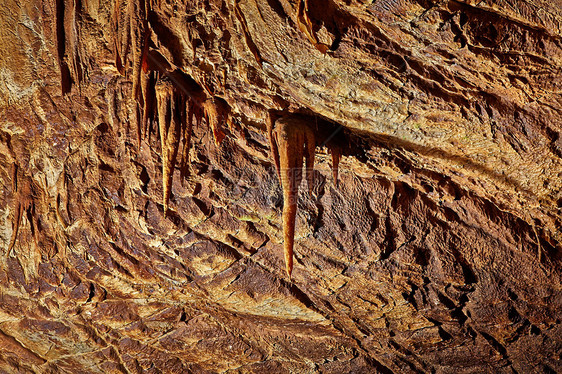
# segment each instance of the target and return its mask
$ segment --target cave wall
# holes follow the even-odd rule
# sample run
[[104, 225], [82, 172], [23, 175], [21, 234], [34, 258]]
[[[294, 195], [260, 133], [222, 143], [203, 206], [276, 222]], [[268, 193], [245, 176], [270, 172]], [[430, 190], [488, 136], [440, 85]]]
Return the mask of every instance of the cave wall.
[[[173, 1], [8, 0], [0, 5], [0, 340], [0, 368], [5, 372], [74, 373], [341, 372], [532, 373], [562, 372], [562, 265], [562, 7], [560, 1], [389, 1], [247, 0]], [[335, 186], [329, 149], [317, 146], [312, 193], [303, 184], [298, 194], [295, 240], [295, 264], [291, 279], [285, 273], [282, 214], [283, 192], [273, 164], [266, 124], [270, 112], [306, 115], [318, 133], [343, 125], [334, 136], [345, 145]], [[168, 117], [161, 115], [167, 102], [173, 107]]]

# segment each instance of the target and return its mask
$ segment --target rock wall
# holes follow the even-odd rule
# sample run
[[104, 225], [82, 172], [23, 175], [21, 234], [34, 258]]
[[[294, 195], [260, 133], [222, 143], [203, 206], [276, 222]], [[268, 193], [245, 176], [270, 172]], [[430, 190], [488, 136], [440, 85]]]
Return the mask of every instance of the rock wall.
[[[113, 1], [87, 0], [5, 1], [0, 6], [0, 371], [9, 373], [347, 373], [549, 373], [562, 372], [562, 2], [552, 1], [301, 0]], [[268, 120], [294, 113], [303, 118], [317, 139], [313, 170], [306, 164], [313, 181], [303, 181], [295, 200], [294, 267], [290, 279], [285, 272], [283, 208], [284, 193], [274, 166]], [[339, 173], [334, 179], [333, 167], [340, 154]]]

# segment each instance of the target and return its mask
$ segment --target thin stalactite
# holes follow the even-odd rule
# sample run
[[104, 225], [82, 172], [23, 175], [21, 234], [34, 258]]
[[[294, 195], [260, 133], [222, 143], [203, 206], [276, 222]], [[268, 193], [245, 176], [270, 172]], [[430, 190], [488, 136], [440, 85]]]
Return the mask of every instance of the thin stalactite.
[[119, 6], [118, 16], [119, 21], [118, 25], [117, 44], [119, 49], [118, 51], [122, 64], [122, 74], [127, 75], [128, 68], [129, 64], [128, 55], [130, 43], [130, 30], [131, 26], [130, 21], [130, 13], [131, 3], [128, 1], [120, 0], [118, 4]]
[[280, 169], [279, 151], [276, 143], [273, 136], [273, 130], [276, 120], [281, 116], [275, 111], [272, 110], [267, 113], [266, 124], [267, 134], [270, 146], [270, 150], [274, 163], [279, 180], [281, 180]]
[[218, 104], [218, 101], [213, 98], [210, 98], [203, 102], [203, 109], [207, 123], [211, 127], [213, 134], [214, 139], [216, 144], [219, 145], [224, 139], [226, 135], [220, 126], [221, 121], [226, 122], [226, 118], [228, 114], [225, 107]]
[[133, 72], [132, 79], [133, 83], [132, 90], [132, 98], [140, 102], [141, 101], [140, 94], [141, 75], [143, 68], [143, 63], [146, 58], [148, 43], [150, 36], [150, 30], [148, 26], [147, 13], [146, 4], [144, 0], [130, 2], [133, 9], [130, 15], [132, 54], [132, 68]]
[[67, 33], [71, 37], [67, 39], [67, 49], [70, 54], [69, 58], [71, 62], [72, 70], [74, 77], [74, 81], [78, 86], [80, 90], [85, 77], [85, 69], [83, 65], [82, 56], [80, 49], [80, 45], [79, 41], [80, 37], [80, 22], [79, 24], [82, 9], [81, 8], [81, 2], [77, 0], [66, 0], [69, 2], [65, 16], [65, 24], [68, 30]]
[[150, 38], [150, 28], [148, 22], [148, 13], [152, 8], [152, 2], [145, 0], [136, 0], [130, 1], [116, 0], [114, 4], [114, 10], [112, 20], [112, 25], [114, 36], [113, 40], [115, 61], [116, 67], [121, 74], [127, 76], [130, 67], [132, 70], [132, 80], [133, 84], [132, 97], [140, 102], [140, 96], [141, 74], [148, 50], [148, 45]]
[[182, 130], [186, 126], [182, 124], [185, 122], [185, 96], [176, 90], [170, 80], [164, 78], [159, 81], [156, 86], [156, 92], [158, 111], [158, 119], [162, 152], [163, 203], [164, 211], [166, 213], [168, 209], [168, 205], [171, 194], [173, 174], [176, 162]]
[[342, 156], [342, 148], [338, 146], [331, 146], [329, 147], [332, 157], [332, 168], [333, 180], [336, 187], [336, 188], [339, 187], [338, 177], [339, 171], [339, 164], [341, 160]]
[[141, 89], [142, 101], [141, 108], [142, 118], [139, 122], [138, 130], [138, 143], [140, 148], [142, 139], [145, 139], [151, 132], [156, 110], [154, 110], [156, 98], [155, 95], [155, 88], [157, 72], [151, 71], [143, 72], [141, 74]]
[[180, 166], [180, 175], [182, 179], [182, 183], [190, 174], [190, 156], [191, 140], [194, 121], [196, 122], [199, 127], [202, 120], [203, 114], [200, 108], [196, 106], [193, 100], [188, 100], [186, 109], [187, 111], [186, 127], [183, 132], [183, 147], [181, 155]]

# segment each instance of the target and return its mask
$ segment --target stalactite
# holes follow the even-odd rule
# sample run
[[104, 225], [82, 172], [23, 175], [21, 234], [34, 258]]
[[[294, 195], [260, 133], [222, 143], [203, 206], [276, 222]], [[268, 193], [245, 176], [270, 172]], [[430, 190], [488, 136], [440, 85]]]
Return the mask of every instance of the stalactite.
[[280, 118], [271, 125], [271, 147], [276, 161], [277, 171], [282, 185], [284, 202], [283, 211], [284, 253], [287, 276], [291, 276], [293, 265], [293, 253], [298, 190], [302, 177], [303, 159], [306, 159], [306, 172], [309, 191], [312, 191], [314, 156], [316, 142], [314, 131], [310, 126], [306, 117], [292, 115]]
[[332, 172], [336, 188], [338, 184], [338, 168], [345, 146], [345, 136], [335, 136], [342, 128], [334, 127], [333, 123], [313, 117], [299, 114], [289, 114], [272, 110], [267, 113], [266, 124], [267, 134], [276, 171], [282, 185], [284, 202], [283, 211], [284, 250], [287, 275], [291, 276], [293, 261], [294, 238], [298, 192], [302, 177], [303, 158], [306, 162], [305, 172], [309, 191], [311, 195], [314, 183], [314, 174], [315, 152], [316, 146], [327, 146], [332, 156]]
[[314, 172], [315, 154], [316, 144], [315, 135], [313, 131], [307, 126], [301, 126], [301, 130], [304, 136], [304, 155], [306, 163], [306, 173], [307, 184], [310, 194], [312, 195], [314, 180]]
[[121, 35], [120, 37], [121, 29], [123, 24], [121, 21], [121, 0], [115, 0], [114, 4], [113, 13], [111, 19], [112, 34], [113, 51], [115, 62], [115, 66], [120, 73], [124, 74], [123, 62], [121, 58], [121, 47], [120, 43]]
[[[132, 69], [132, 79], [133, 83], [132, 96], [135, 99], [140, 101], [141, 72], [147, 53], [150, 34], [147, 15], [152, 7], [152, 2], [145, 0], [135, 0], [131, 1], [115, 0], [114, 9], [112, 22], [114, 35], [114, 46], [115, 64], [119, 72], [123, 75], [126, 75], [130, 66]], [[130, 57], [132, 60], [130, 64]]]
[[327, 124], [324, 124], [323, 129], [319, 131], [321, 133], [319, 137], [321, 139], [319, 144], [323, 146], [325, 145], [328, 149], [332, 159], [332, 169], [333, 181], [337, 189], [339, 185], [338, 180], [339, 168], [339, 164], [344, 153], [344, 152], [348, 150], [349, 145], [347, 137], [345, 134], [343, 127], [339, 126], [334, 128], [333, 126], [324, 126]]
[[155, 97], [156, 72], [152, 71], [144, 72], [144, 68], [141, 74], [141, 84], [142, 106], [141, 110], [142, 118], [138, 123], [138, 136], [139, 148], [142, 139], [146, 138], [151, 132], [151, 126], [153, 122], [155, 114], [154, 107], [156, 98]]
[[217, 145], [221, 143], [224, 139], [226, 135], [225, 134], [220, 127], [220, 122], [226, 122], [226, 118], [228, 114], [226, 107], [220, 104], [219, 105], [219, 101], [211, 98], [203, 102], [203, 109], [207, 123], [211, 127], [213, 134], [214, 140]]
[[118, 53], [122, 64], [122, 69], [121, 74], [126, 75], [128, 68], [128, 54], [130, 42], [130, 30], [131, 26], [130, 22], [131, 2], [123, 0], [118, 0], [117, 4], [118, 6], [118, 27], [116, 36], [117, 38]]
[[185, 122], [185, 107], [186, 103], [184, 95], [176, 90], [170, 80], [163, 78], [156, 85], [156, 94], [158, 109], [158, 119], [160, 131], [160, 136], [162, 152], [163, 184], [163, 200], [164, 212], [167, 213], [172, 184], [172, 179], [180, 142], [182, 129], [186, 126], [181, 124]]
[[140, 91], [139, 87], [141, 83], [141, 76], [143, 68], [143, 63], [146, 59], [148, 44], [150, 33], [148, 26], [146, 5], [144, 0], [132, 1], [130, 5], [133, 9], [130, 15], [132, 54], [132, 66], [133, 74], [132, 78], [133, 82], [132, 93], [132, 98], [140, 102]]
[[348, 150], [349, 142], [345, 133], [344, 128], [340, 125], [335, 125], [334, 123], [324, 120], [316, 119], [316, 130], [317, 146], [326, 147], [331, 155], [332, 163], [331, 167], [332, 169], [333, 181], [336, 187], [338, 187], [339, 164], [343, 154]]
[[70, 57], [72, 68], [72, 72], [74, 76], [74, 81], [80, 88], [85, 76], [86, 71], [82, 59], [82, 54], [80, 50], [80, 45], [79, 41], [80, 35], [80, 23], [79, 23], [81, 12], [81, 2], [78, 0], [67, 0], [70, 5], [65, 16], [69, 21], [65, 22], [68, 29], [69, 38], [67, 38], [68, 48], [70, 52]]
[[[228, 122], [231, 109], [224, 100], [211, 97], [193, 78], [179, 70], [172, 67], [161, 54], [148, 48], [151, 33], [147, 14], [152, 8], [152, 0], [135, 0], [131, 2], [116, 0], [114, 7], [113, 21], [115, 62], [117, 69], [126, 76], [132, 58], [132, 98], [137, 104], [137, 139], [140, 148], [142, 140], [151, 134], [155, 113], [154, 107], [157, 106], [159, 130], [162, 149], [163, 177], [163, 205], [166, 213], [171, 192], [172, 178], [180, 143], [183, 140], [183, 146], [180, 157], [180, 174], [183, 181], [189, 174], [189, 156], [193, 119], [199, 124], [203, 116], [212, 130], [215, 143], [220, 144], [226, 135], [221, 127], [221, 123]], [[185, 103], [189, 99], [189, 108]]]
[[190, 155], [189, 155], [191, 143], [191, 139], [194, 120], [199, 126], [202, 120], [203, 114], [200, 108], [195, 104], [193, 100], [188, 100], [187, 105], [187, 116], [186, 127], [183, 133], [183, 147], [181, 156], [180, 167], [180, 175], [183, 183], [186, 177], [190, 176]]
[[332, 156], [332, 166], [333, 180], [336, 187], [340, 186], [339, 185], [338, 180], [338, 175], [339, 165], [342, 155], [342, 149], [341, 147], [336, 145], [337, 146], [329, 146], [330, 152]]
[[279, 151], [277, 147], [277, 144], [274, 139], [273, 134], [273, 130], [275, 123], [275, 121], [279, 118], [279, 114], [272, 110], [268, 112], [266, 120], [266, 124], [267, 134], [270, 146], [270, 150], [274, 163], [279, 180], [281, 181]]

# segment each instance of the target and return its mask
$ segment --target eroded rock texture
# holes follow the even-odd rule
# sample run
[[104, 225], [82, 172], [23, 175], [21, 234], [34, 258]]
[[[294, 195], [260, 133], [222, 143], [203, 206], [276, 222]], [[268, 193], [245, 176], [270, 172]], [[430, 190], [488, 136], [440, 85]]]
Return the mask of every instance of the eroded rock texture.
[[[9, 373], [347, 373], [481, 373], [562, 373], [562, 3], [558, 0], [505, 1], [345, 0], [151, 0], [5, 0], [0, 9], [0, 370]], [[283, 195], [268, 140], [267, 113], [309, 117], [316, 144], [311, 195], [303, 182], [297, 196], [293, 278], [287, 278], [283, 253]]]

